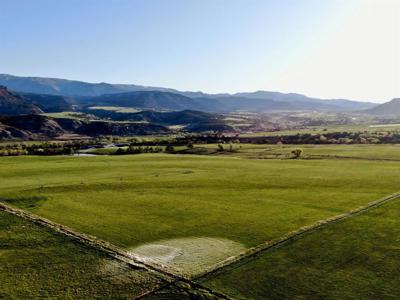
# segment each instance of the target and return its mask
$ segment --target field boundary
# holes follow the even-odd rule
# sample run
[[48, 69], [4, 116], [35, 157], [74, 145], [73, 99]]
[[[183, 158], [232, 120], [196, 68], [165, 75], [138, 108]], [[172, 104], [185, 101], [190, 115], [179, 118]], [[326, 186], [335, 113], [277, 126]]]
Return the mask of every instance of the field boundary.
[[230, 299], [229, 297], [197, 283], [188, 278], [172, 273], [165, 269], [160, 265], [155, 265], [143, 262], [136, 257], [133, 257], [126, 252], [114, 245], [110, 243], [90, 235], [78, 232], [68, 227], [51, 221], [47, 219], [17, 208], [15, 208], [3, 203], [0, 198], [0, 210], [19, 217], [43, 227], [48, 228], [60, 234], [68, 237], [85, 245], [100, 251], [113, 258], [127, 265], [132, 268], [136, 268], [144, 269], [153, 274], [165, 282], [148, 291], [134, 298], [135, 299], [140, 299], [146, 296], [177, 282], [182, 282], [188, 285], [190, 288], [204, 291], [220, 299]]
[[341, 214], [322, 220], [316, 222], [310, 225], [301, 227], [278, 238], [267, 241], [254, 247], [248, 249], [236, 256], [230, 257], [218, 263], [201, 273], [191, 277], [191, 280], [196, 280], [208, 278], [223, 272], [225, 268], [229, 267], [244, 260], [249, 259], [263, 252], [269, 251], [280, 247], [292, 241], [294, 241], [309, 233], [323, 228], [327, 226], [355, 216], [394, 200], [400, 198], [400, 193], [395, 193], [371, 202], [367, 204], [354, 209], [348, 212]]

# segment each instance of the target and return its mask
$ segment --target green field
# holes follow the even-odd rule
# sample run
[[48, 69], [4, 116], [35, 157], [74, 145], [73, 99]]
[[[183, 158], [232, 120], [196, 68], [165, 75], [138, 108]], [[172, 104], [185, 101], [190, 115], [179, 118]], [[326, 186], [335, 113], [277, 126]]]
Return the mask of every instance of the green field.
[[90, 119], [90, 118], [87, 114], [78, 112], [70, 111], [65, 111], [63, 112], [47, 113], [43, 113], [42, 115], [53, 118], [58, 119], [56, 118], [67, 119]]
[[[302, 158], [307, 159], [312, 159], [331, 158], [333, 159], [344, 158], [369, 159], [374, 160], [400, 160], [400, 145], [393, 144], [383, 145], [365, 145], [361, 144], [343, 145], [273, 145], [241, 144], [232, 144], [233, 152], [226, 151], [221, 153], [217, 153], [218, 145], [214, 144], [209, 144], [207, 145], [198, 145], [195, 147], [210, 149], [214, 150], [216, 155], [225, 155], [253, 159], [289, 158], [293, 157], [291, 151], [299, 148], [303, 150]], [[228, 150], [231, 145], [223, 144], [224, 149]]]
[[0, 299], [123, 299], [132, 298], [141, 294], [147, 290], [155, 287], [165, 281], [146, 271], [139, 269], [132, 269], [124, 264], [111, 259], [100, 253], [68, 238], [55, 233], [51, 230], [38, 226], [13, 215], [0, 211]]
[[295, 134], [320, 134], [338, 132], [380, 132], [384, 131], [397, 132], [400, 130], [400, 124], [363, 124], [359, 125], [337, 125], [315, 126], [306, 126], [303, 128], [274, 131], [257, 132], [253, 133], [240, 134], [243, 137], [271, 136], [297, 135]]
[[[218, 144], [199, 144], [188, 150], [187, 146], [179, 146], [173, 147], [178, 154], [216, 155], [221, 156], [229, 156], [250, 159], [285, 159], [293, 157], [292, 151], [299, 148], [303, 150], [302, 159], [323, 159], [330, 158], [334, 159], [343, 158], [368, 159], [375, 160], [400, 160], [400, 145], [395, 144], [381, 145], [368, 145], [362, 144], [340, 145], [276, 145], [254, 144], [232, 144], [233, 151], [229, 151], [231, 144], [222, 144], [225, 151], [221, 152], [218, 151]], [[107, 148], [102, 148], [83, 150], [79, 153], [84, 153], [102, 155], [114, 154], [120, 148], [125, 150], [129, 147], [109, 147]], [[160, 148], [165, 149], [165, 147]]]
[[275, 250], [263, 253], [258, 256], [230, 266], [218, 275], [200, 281], [201, 283], [220, 291], [236, 299], [384, 299], [400, 299], [400, 293], [400, 249], [399, 245], [400, 231], [400, 200], [396, 200], [383, 206], [312, 233], [300, 239]]
[[89, 107], [89, 109], [96, 110], [101, 110], [112, 111], [120, 113], [136, 113], [142, 111], [140, 110], [135, 108], [127, 107], [109, 106], [91, 106], [93, 107]]
[[[202, 237], [210, 241], [212, 256], [207, 263], [211, 265], [226, 257], [237, 254], [244, 249], [278, 237], [300, 227], [347, 211], [397, 191], [400, 172], [400, 162], [343, 159], [289, 160], [261, 160], [226, 157], [183, 155], [146, 154], [142, 155], [84, 157], [9, 157], [0, 159], [0, 198], [7, 203], [28, 210], [79, 231], [94, 235], [136, 253], [139, 246], [151, 246], [155, 261], [173, 258], [185, 249], [198, 249], [194, 252], [184, 253], [181, 263], [172, 266], [194, 275], [206, 267], [200, 263], [208, 253], [202, 246]], [[183, 267], [191, 262], [196, 266], [187, 269]], [[234, 245], [233, 252], [227, 250], [227, 245]]]

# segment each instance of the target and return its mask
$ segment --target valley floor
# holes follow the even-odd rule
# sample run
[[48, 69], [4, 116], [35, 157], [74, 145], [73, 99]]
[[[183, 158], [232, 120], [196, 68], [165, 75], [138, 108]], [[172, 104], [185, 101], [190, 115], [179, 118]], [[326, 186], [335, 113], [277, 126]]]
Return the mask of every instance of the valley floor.
[[[330, 146], [304, 147], [304, 159], [250, 159], [266, 153], [287, 151], [289, 157], [293, 147], [242, 146], [241, 151], [221, 153], [217, 156], [152, 154], [136, 155], [79, 157], [58, 156], [52, 157], [6, 157], [0, 159], [0, 201], [46, 218], [80, 232], [92, 235], [118, 246], [135, 259], [141, 259], [169, 272], [188, 278], [197, 278], [198, 283], [230, 297], [254, 299], [332, 298], [397, 298], [399, 294], [396, 288], [400, 257], [395, 241], [400, 237], [395, 221], [400, 208], [396, 200], [345, 220], [319, 228], [281, 246], [233, 263], [212, 274], [206, 273], [222, 262], [244, 254], [247, 250], [269, 241], [277, 239], [299, 229], [350, 211], [398, 191], [400, 168], [400, 156], [396, 151], [399, 146]], [[23, 237], [9, 222], [32, 225], [1, 213], [3, 225], [0, 235], [6, 244], [19, 243], [27, 237], [36, 238], [36, 231], [24, 231]], [[42, 292], [40, 286], [49, 280], [47, 270], [42, 274], [32, 266], [15, 277], [30, 277], [29, 272], [39, 272], [36, 283], [23, 283], [21, 290], [33, 290], [39, 297]], [[171, 297], [177, 294], [188, 295], [190, 288], [177, 284], [148, 295], [148, 297]], [[98, 283], [109, 278], [98, 271], [84, 272], [90, 277], [79, 279], [78, 271], [62, 281], [67, 282], [78, 280], [83, 286], [88, 279]], [[49, 250], [42, 246], [50, 243], [40, 236], [40, 243], [33, 239], [31, 244], [51, 253], [46, 255], [51, 257], [73, 242], [50, 242], [58, 248]], [[122, 282], [136, 282], [133, 292], [122, 286], [117, 295], [139, 295], [143, 285], [134, 278], [135, 274]], [[8, 255], [20, 255], [14, 251], [0, 251], [1, 268], [6, 272], [19, 267], [9, 263]], [[0, 284], [0, 295], [13, 295], [12, 285], [18, 282], [12, 277]], [[96, 271], [102, 263], [95, 257], [81, 267]], [[98, 287], [98, 293], [106, 298], [114, 291], [113, 283], [105, 282], [106, 291]], [[146, 290], [151, 290], [152, 280], [158, 281], [146, 273]], [[60, 285], [54, 287], [55, 298], [68, 288]], [[78, 288], [84, 299], [87, 292]], [[35, 263], [22, 260], [21, 265]], [[61, 265], [61, 269], [74, 267]], [[65, 255], [74, 255], [72, 250]], [[49, 231], [40, 229], [48, 235]]]

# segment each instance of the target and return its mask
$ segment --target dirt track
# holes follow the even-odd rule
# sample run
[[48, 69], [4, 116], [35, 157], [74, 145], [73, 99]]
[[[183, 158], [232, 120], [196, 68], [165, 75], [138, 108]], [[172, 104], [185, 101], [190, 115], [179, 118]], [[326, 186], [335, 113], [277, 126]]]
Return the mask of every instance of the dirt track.
[[217, 299], [230, 299], [230, 298], [194, 282], [187, 278], [172, 273], [167, 270], [156, 265], [145, 263], [134, 258], [126, 252], [115, 246], [109, 243], [92, 236], [78, 232], [77, 232], [70, 228], [22, 210], [11, 207], [1, 202], [0, 203], [0, 210], [1, 210], [25, 219], [36, 224], [52, 229], [59, 233], [69, 237], [84, 244], [99, 250], [113, 258], [122, 262], [133, 268], [140, 268], [145, 269], [158, 277], [163, 279], [165, 283], [142, 295], [137, 297], [139, 299], [151, 294], [156, 291], [160, 290], [167, 286], [180, 282], [195, 290], [198, 290], [210, 295]]

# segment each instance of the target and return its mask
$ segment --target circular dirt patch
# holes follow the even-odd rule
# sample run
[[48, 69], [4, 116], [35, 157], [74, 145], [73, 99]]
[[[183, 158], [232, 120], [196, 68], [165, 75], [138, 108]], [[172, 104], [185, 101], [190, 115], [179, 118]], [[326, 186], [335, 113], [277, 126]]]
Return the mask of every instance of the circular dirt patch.
[[245, 247], [241, 244], [227, 239], [203, 237], [196, 237], [192, 238], [184, 238], [159, 241], [156, 243], [145, 244], [132, 249], [129, 253], [143, 261], [163, 265], [170, 268], [179, 273], [187, 275], [194, 275], [227, 258], [236, 255], [245, 250]]

